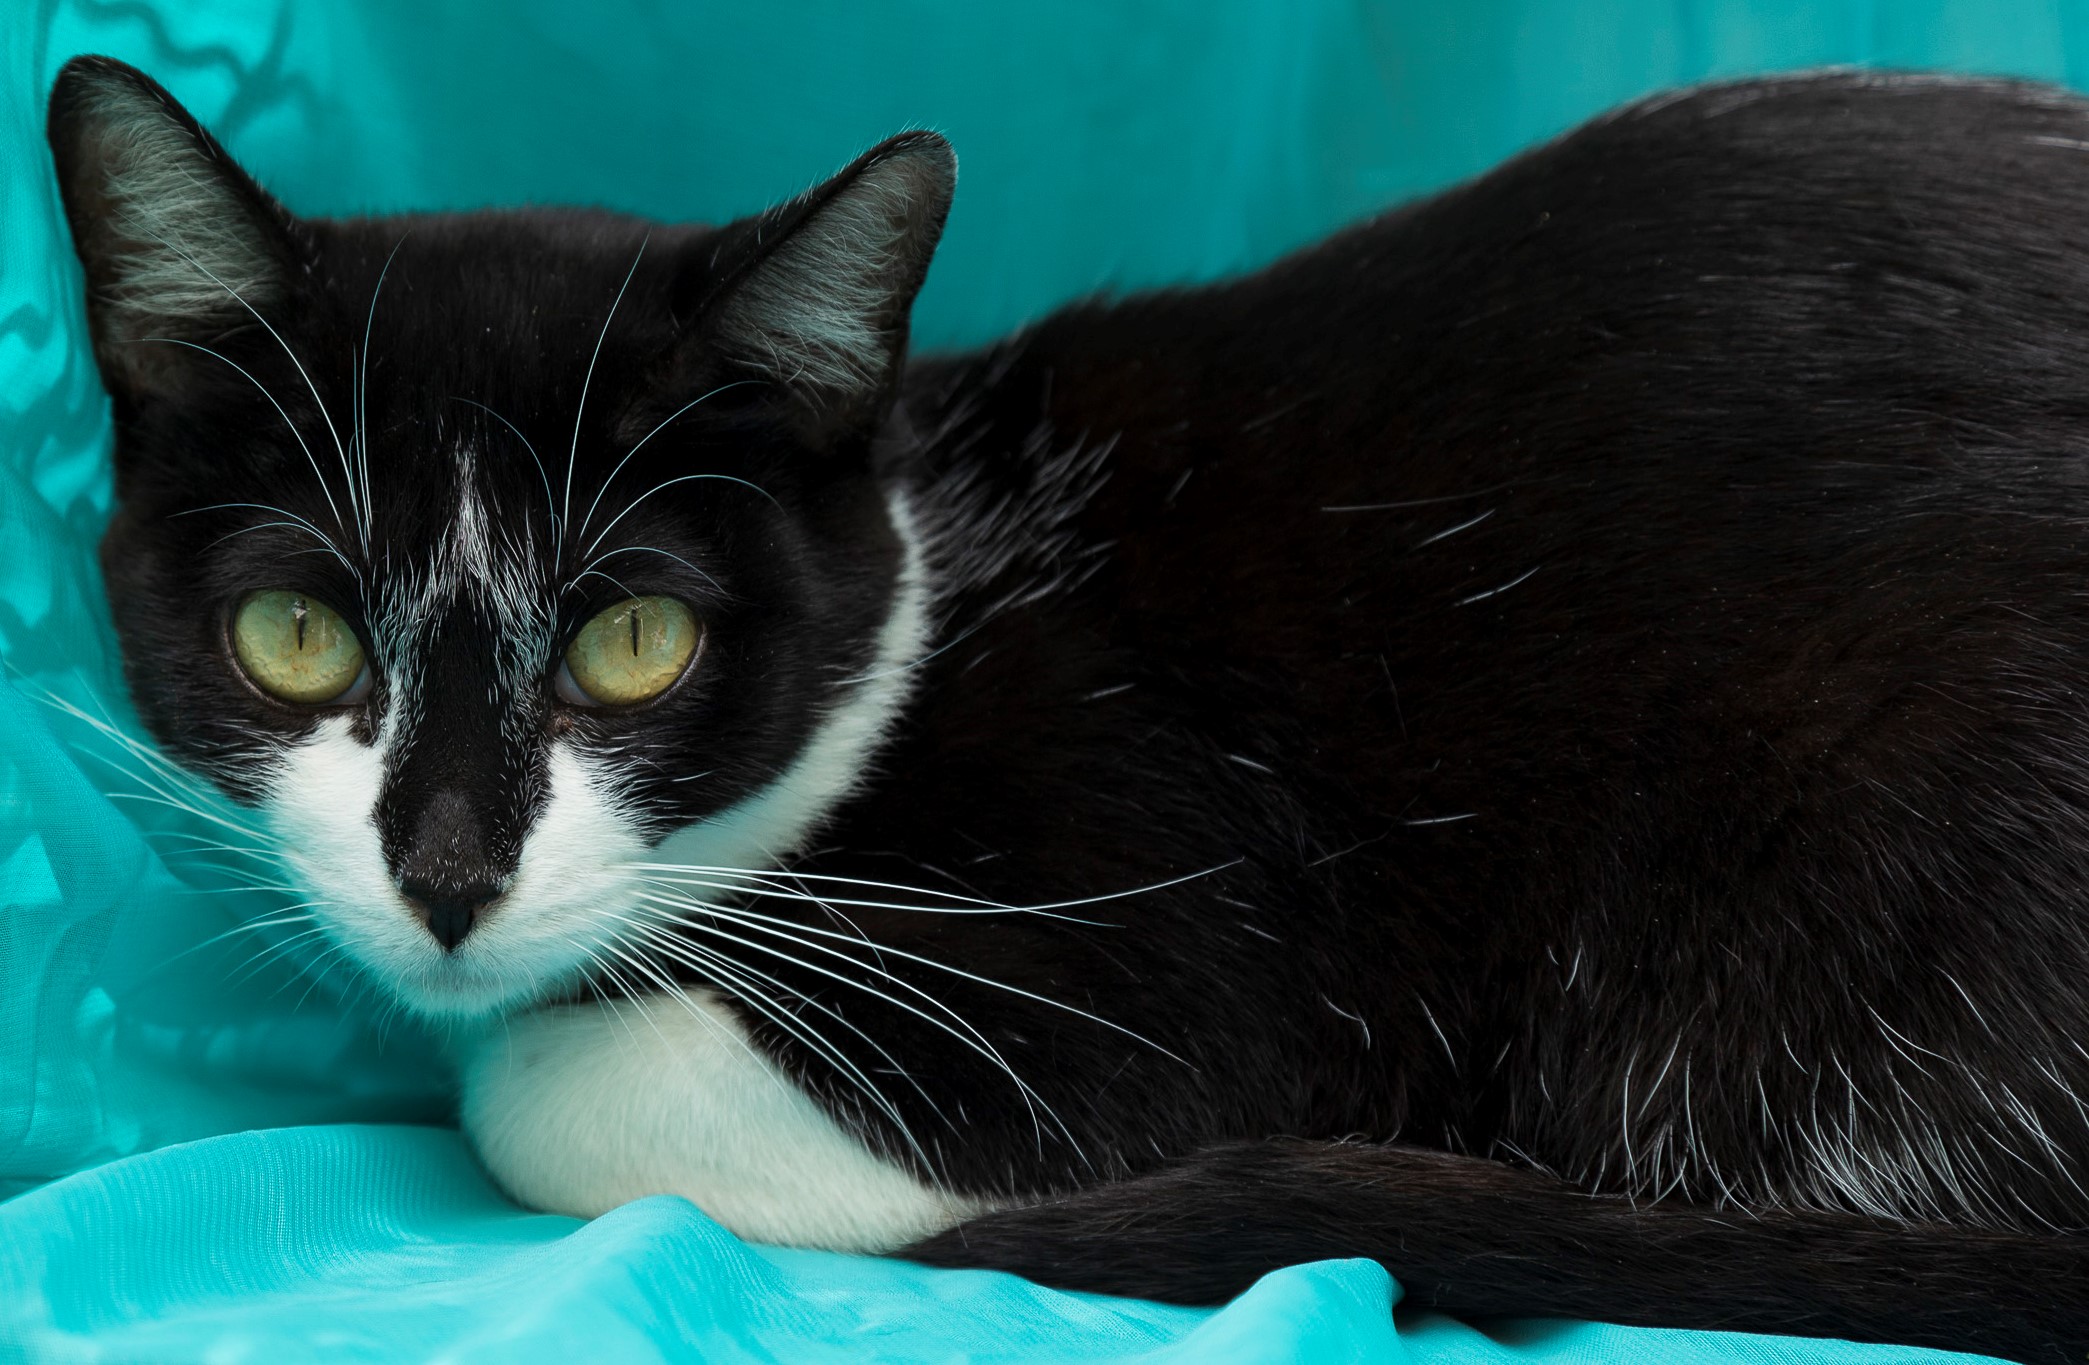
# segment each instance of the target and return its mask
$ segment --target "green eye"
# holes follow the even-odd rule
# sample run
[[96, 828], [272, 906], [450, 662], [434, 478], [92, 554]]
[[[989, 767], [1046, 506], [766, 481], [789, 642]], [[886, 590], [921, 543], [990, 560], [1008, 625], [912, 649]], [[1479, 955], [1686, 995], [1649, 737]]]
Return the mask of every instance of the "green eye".
[[337, 611], [313, 597], [285, 590], [268, 590], [250, 594], [239, 606], [232, 625], [232, 642], [239, 665], [258, 687], [281, 700], [303, 704], [323, 704], [341, 700], [365, 678], [365, 657], [363, 647]]
[[627, 599], [593, 617], [581, 628], [567, 651], [558, 691], [567, 700], [581, 704], [630, 705], [659, 696], [685, 672], [701, 641], [701, 631], [692, 612], [678, 600], [660, 595]]

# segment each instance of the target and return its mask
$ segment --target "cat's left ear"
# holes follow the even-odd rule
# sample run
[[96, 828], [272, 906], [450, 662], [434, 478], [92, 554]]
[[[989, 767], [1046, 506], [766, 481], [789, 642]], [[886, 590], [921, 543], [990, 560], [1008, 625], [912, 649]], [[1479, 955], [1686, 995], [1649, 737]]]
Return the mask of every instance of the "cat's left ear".
[[161, 85], [112, 57], [86, 56], [69, 60], [57, 77], [49, 101], [48, 132], [63, 202], [87, 281], [89, 319], [104, 378], [119, 398], [179, 390], [196, 359], [165, 340], [200, 344], [283, 305], [300, 262], [293, 218], [233, 162], [214, 139]]
[[956, 160], [948, 141], [932, 132], [913, 132], [888, 139], [807, 195], [728, 231], [736, 241], [723, 252], [725, 271], [702, 308], [700, 324], [707, 349], [779, 386], [802, 431], [817, 442], [843, 436], [879, 419], [889, 401], [905, 357], [909, 315], [944, 224], [955, 184]]

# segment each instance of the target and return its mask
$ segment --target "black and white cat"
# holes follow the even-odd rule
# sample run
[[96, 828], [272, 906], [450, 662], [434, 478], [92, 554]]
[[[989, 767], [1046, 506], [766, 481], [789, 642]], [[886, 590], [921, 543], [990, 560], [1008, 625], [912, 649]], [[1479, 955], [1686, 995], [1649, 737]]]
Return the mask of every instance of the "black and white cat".
[[136, 706], [171, 754], [251, 808], [333, 942], [371, 983], [468, 1040], [462, 1121], [492, 1173], [525, 1203], [586, 1214], [648, 1192], [681, 1192], [745, 1236], [1015, 1269], [1063, 1286], [1208, 1302], [1301, 1258], [1379, 1256], [1418, 1300], [1455, 1309], [1846, 1335], [2077, 1361], [2089, 1340], [2089, 105], [2037, 87], [1841, 75], [1714, 88], [1634, 106], [1480, 179], [1230, 283], [1072, 308], [983, 353], [908, 361], [906, 323], [954, 186], [951, 150], [927, 133], [890, 140], [802, 199], [721, 229], [570, 210], [308, 221], [280, 208], [155, 84], [112, 60], [79, 59], [58, 78], [50, 132], [116, 419], [120, 506], [103, 558]]

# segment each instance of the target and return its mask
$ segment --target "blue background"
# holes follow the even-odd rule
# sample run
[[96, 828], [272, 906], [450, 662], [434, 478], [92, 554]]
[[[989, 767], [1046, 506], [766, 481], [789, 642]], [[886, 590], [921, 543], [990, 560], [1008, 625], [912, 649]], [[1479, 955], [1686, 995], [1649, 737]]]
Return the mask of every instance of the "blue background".
[[0, 929], [0, 1194], [0, 1356], [61, 1360], [481, 1359], [1379, 1361], [1549, 1360], [1853, 1361], [1944, 1357], [1878, 1348], [1536, 1323], [1482, 1332], [1431, 1315], [1386, 1313], [1395, 1289], [1376, 1265], [1341, 1261], [1283, 1271], [1219, 1313], [1055, 1295], [1007, 1278], [742, 1246], [681, 1200], [645, 1200], [589, 1224], [517, 1211], [486, 1182], [441, 1120], [448, 1107], [438, 1039], [293, 975], [237, 926], [284, 903], [242, 874], [240, 814], [153, 758], [126, 707], [92, 554], [108, 505], [107, 414], [82, 331], [79, 289], [40, 134], [44, 91], [66, 56], [109, 51], [156, 74], [295, 210], [328, 213], [539, 202], [592, 202], [670, 218], [726, 219], [803, 188], [890, 131], [924, 125], [950, 134], [963, 160], [959, 201], [916, 319], [924, 344], [975, 343], [1084, 292], [1206, 277], [1259, 263], [1340, 223], [1471, 174], [1620, 100], [1679, 83], [1834, 62], [2089, 80], [2089, 5], [2006, 0], [1749, 3], [1677, 0], [1343, 4], [1330, 0], [1106, 0], [1019, 7], [964, 0], [665, 3], [9, 0], [0, 11]]

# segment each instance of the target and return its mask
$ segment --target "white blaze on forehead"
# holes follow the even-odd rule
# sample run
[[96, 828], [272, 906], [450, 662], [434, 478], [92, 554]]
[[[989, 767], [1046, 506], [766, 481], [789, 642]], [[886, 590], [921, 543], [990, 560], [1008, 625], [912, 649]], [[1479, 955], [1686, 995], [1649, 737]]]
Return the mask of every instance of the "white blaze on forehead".
[[494, 558], [487, 515], [477, 481], [477, 457], [469, 445], [459, 445], [455, 457], [459, 489], [458, 508], [446, 554], [447, 561], [461, 581], [456, 585], [459, 592], [472, 585], [490, 585], [495, 580]]
[[446, 530], [422, 562], [394, 567], [379, 587], [379, 599], [372, 612], [373, 650], [382, 661], [392, 698], [386, 727], [406, 732], [418, 720], [423, 656], [431, 646], [427, 629], [457, 603], [469, 601], [484, 609], [495, 625], [496, 650], [485, 663], [502, 684], [503, 730], [513, 733], [537, 713], [533, 704], [554, 646], [555, 603], [550, 566], [538, 562], [538, 551], [527, 535], [518, 540], [486, 505], [477, 450], [461, 442], [452, 451], [456, 480], [455, 508]]
[[639, 1196], [681, 1194], [736, 1234], [751, 1240], [861, 1252], [890, 1251], [985, 1210], [982, 1202], [931, 1187], [900, 1167], [871, 1153], [753, 1046], [737, 1019], [708, 992], [691, 990], [612, 1005], [563, 1006], [523, 1016], [485, 1034], [467, 1059], [462, 1121], [488, 1168], [513, 1197], [530, 1206], [591, 1218]]

